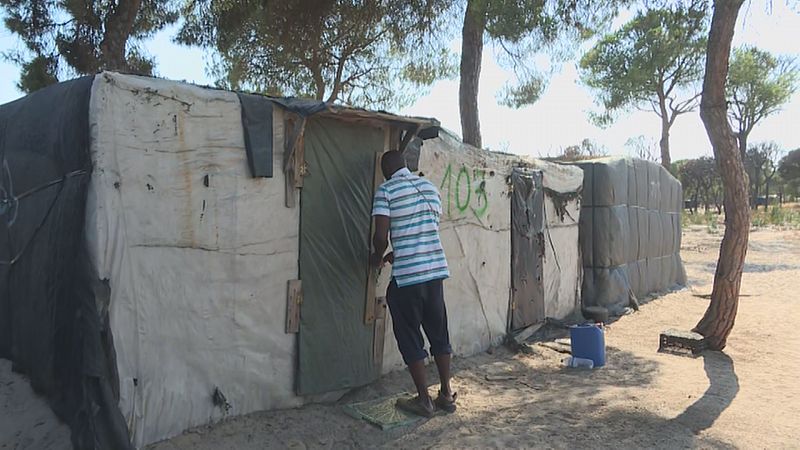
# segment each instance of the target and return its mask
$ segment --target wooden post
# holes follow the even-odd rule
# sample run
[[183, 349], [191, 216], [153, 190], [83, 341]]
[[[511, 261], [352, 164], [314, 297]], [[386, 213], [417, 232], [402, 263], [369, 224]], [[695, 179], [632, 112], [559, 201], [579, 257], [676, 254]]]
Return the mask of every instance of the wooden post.
[[386, 323], [386, 310], [387, 306], [385, 297], [379, 297], [375, 299], [375, 316], [373, 342], [373, 362], [376, 368], [380, 371], [382, 367], [384, 350]]
[[[368, 273], [365, 303], [364, 323], [369, 324], [373, 323], [375, 316], [375, 293], [378, 275], [378, 271], [370, 265], [367, 260], [367, 267]], [[373, 178], [373, 186], [372, 193], [373, 197], [378, 188], [383, 181], [383, 175], [380, 166], [382, 152], [378, 152], [375, 156]], [[388, 124], [384, 130], [384, 152], [392, 149], [392, 139], [395, 138], [395, 148], [399, 141], [399, 130]], [[369, 244], [370, 254], [375, 251], [372, 245], [372, 238], [375, 231], [375, 221], [373, 217], [371, 220], [369, 236]]]
[[295, 114], [287, 112], [284, 124], [285, 145], [284, 154], [285, 194], [285, 206], [292, 208], [296, 205], [295, 190], [303, 187], [303, 176], [305, 175], [304, 146], [304, 132], [307, 120], [305, 118]]
[[[369, 324], [373, 322], [375, 317], [375, 293], [378, 275], [378, 271], [367, 262], [368, 275], [366, 293], [365, 306], [364, 323]], [[372, 192], [373, 196], [382, 182], [383, 178], [380, 167], [381, 153], [375, 153], [373, 187]], [[372, 217], [371, 222], [369, 236], [369, 243], [370, 255], [374, 250], [372, 243], [372, 237], [375, 231], [375, 221]], [[386, 136], [388, 140], [388, 132]], [[389, 144], [388, 141], [384, 143]]]
[[283, 160], [285, 183], [285, 206], [291, 208], [295, 207], [294, 187], [293, 174], [294, 176], [293, 159], [291, 154], [292, 138], [295, 120], [292, 114], [286, 112], [284, 120], [284, 160]]
[[286, 319], [286, 333], [295, 333], [299, 332], [300, 315], [300, 311], [303, 298], [302, 288], [302, 284], [301, 280], [288, 280]]
[[400, 143], [399, 148], [400, 152], [404, 152], [406, 148], [411, 141], [419, 132], [421, 125], [417, 125], [412, 127], [407, 130]]
[[304, 178], [306, 174], [307, 168], [304, 157], [304, 123], [295, 143], [294, 154], [294, 187], [300, 190], [303, 186]]
[[395, 126], [390, 126], [390, 130], [389, 135], [390, 133], [389, 143], [388, 147], [385, 148], [385, 150], [399, 150], [401, 141], [401, 131], [399, 127]]

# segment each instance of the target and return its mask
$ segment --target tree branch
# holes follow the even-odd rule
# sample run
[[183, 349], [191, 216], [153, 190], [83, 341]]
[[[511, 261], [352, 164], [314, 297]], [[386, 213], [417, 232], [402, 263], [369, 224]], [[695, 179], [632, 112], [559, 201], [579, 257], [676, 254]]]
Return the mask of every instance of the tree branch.
[[697, 106], [696, 101], [701, 97], [702, 93], [698, 93], [686, 100], [678, 103], [674, 110], [679, 114], [681, 114], [692, 111]]
[[116, 6], [107, 16], [104, 25], [104, 36], [100, 44], [104, 68], [112, 70], [127, 70], [128, 66], [126, 59], [126, 44], [131, 32], [141, 4], [141, 0], [119, 0]]
[[348, 47], [342, 53], [342, 54], [337, 60], [336, 72], [335, 75], [331, 93], [327, 101], [331, 103], [335, 101], [341, 91], [343, 85], [341, 81], [342, 81], [343, 72], [347, 59], [351, 55]]

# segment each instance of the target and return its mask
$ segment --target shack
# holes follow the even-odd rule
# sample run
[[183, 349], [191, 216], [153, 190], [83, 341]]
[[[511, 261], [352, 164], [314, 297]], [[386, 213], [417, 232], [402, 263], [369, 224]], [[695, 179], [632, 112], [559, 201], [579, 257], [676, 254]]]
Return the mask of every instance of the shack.
[[383, 298], [389, 270], [379, 274], [368, 267], [371, 196], [381, 179], [377, 161], [384, 150], [403, 149], [410, 167], [440, 188], [443, 200], [442, 237], [451, 271], [445, 290], [455, 355], [465, 357], [500, 343], [506, 334], [551, 318], [565, 318], [580, 307], [581, 269], [579, 235], [581, 169], [471, 148], [442, 130], [435, 119], [408, 117], [310, 101], [241, 94], [164, 80], [108, 72], [57, 84], [0, 107], [0, 356], [11, 360], [71, 428], [75, 448], [113, 448], [140, 447], [224, 417], [330, 399], [402, 366]]

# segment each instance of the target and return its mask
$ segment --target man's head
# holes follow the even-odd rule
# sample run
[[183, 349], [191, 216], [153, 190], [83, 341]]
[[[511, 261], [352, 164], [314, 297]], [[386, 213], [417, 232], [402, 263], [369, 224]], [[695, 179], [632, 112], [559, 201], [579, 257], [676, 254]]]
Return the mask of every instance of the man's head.
[[401, 151], [393, 150], [383, 154], [381, 161], [381, 168], [384, 178], [388, 180], [395, 172], [405, 167], [405, 161]]

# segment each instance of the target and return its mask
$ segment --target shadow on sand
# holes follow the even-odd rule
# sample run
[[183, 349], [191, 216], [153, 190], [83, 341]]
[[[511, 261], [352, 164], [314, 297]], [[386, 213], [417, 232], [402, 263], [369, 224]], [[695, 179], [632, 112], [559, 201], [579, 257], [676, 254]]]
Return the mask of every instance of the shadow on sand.
[[700, 398], [672, 421], [691, 429], [695, 434], [710, 428], [719, 417], [730, 405], [738, 393], [740, 387], [732, 359], [727, 355], [721, 352], [706, 352], [703, 355], [704, 367], [710, 386]]
[[[533, 376], [539, 380], [539, 390], [531, 392], [529, 397], [510, 406], [497, 406], [467, 420], [454, 419], [444, 429], [425, 431], [426, 436], [412, 437], [408, 436], [382, 443], [387, 447], [412, 448], [416, 446], [483, 448], [530, 447], [567, 448], [736, 448], [732, 443], [722, 441], [701, 433], [709, 428], [731, 404], [739, 391], [739, 383], [731, 357], [719, 352], [708, 352], [703, 355], [703, 364], [710, 386], [701, 397], [675, 418], [667, 419], [637, 405], [636, 394], [620, 390], [618, 396], [628, 396], [630, 407], [608, 407], [599, 392], [628, 387], [644, 387], [652, 384], [659, 364], [610, 347], [608, 359], [614, 363], [599, 371], [578, 371], [567, 369], [545, 370]], [[504, 418], [499, 427], [497, 417]]]
[[[560, 367], [551, 355], [525, 356], [499, 350], [493, 355], [482, 354], [472, 358], [454, 360], [455, 373], [462, 390], [461, 412], [441, 417], [385, 432], [348, 416], [341, 410], [344, 403], [377, 398], [410, 388], [410, 379], [405, 372], [392, 373], [375, 383], [350, 393], [334, 405], [309, 405], [300, 409], [255, 413], [196, 430], [150, 448], [167, 450], [204, 448], [356, 448], [609, 448], [731, 448], [735, 446], [700, 433], [710, 428], [738, 394], [739, 385], [732, 360], [724, 353], [710, 352], [703, 356], [703, 363], [710, 385], [701, 398], [676, 417], [668, 419], [639, 406], [637, 395], [644, 395], [641, 389], [624, 389], [651, 386], [659, 370], [659, 363], [609, 346], [607, 353], [609, 364], [601, 370], [574, 370]], [[490, 382], [488, 376], [499, 371], [516, 375], [502, 381]], [[624, 407], [608, 404], [610, 398], [623, 400]], [[437, 382], [432, 366], [428, 375], [431, 383]]]

